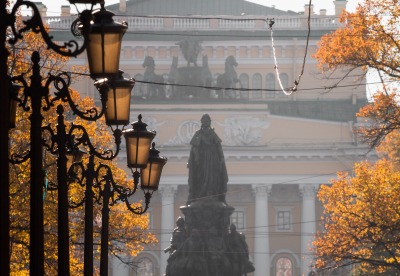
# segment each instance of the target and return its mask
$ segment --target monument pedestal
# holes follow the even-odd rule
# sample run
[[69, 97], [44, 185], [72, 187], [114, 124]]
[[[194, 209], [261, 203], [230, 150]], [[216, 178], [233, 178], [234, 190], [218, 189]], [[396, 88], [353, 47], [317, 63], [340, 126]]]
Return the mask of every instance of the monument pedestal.
[[210, 231], [218, 234], [216, 236], [222, 237], [229, 233], [230, 220], [230, 216], [233, 212], [234, 208], [227, 205], [219, 201], [203, 199], [204, 200], [197, 200], [193, 202], [189, 205], [180, 207], [181, 210], [185, 217], [186, 223], [186, 227], [188, 235], [190, 235], [193, 229], [197, 229], [201, 234], [208, 235]]
[[163, 251], [169, 252], [170, 256], [167, 261], [166, 276], [242, 276], [254, 271], [254, 266], [249, 260], [248, 248], [244, 235], [236, 231], [236, 226], [230, 223], [230, 217], [234, 211], [233, 207], [227, 205], [225, 199], [227, 188], [228, 177], [220, 140], [211, 127], [211, 117], [207, 114], [203, 114], [201, 121], [201, 129], [195, 133], [190, 143], [192, 147], [188, 163], [189, 173], [189, 195], [187, 205], [180, 208], [186, 219], [179, 217], [171, 239], [171, 245]]
[[219, 201], [202, 199], [193, 202], [189, 205], [180, 208], [185, 217], [186, 234], [186, 238], [176, 251], [171, 254], [168, 260], [166, 276], [241, 276], [247, 273], [255, 269], [248, 260], [248, 251], [243, 235], [235, 231], [229, 231], [230, 225], [230, 216], [233, 212], [234, 208]]

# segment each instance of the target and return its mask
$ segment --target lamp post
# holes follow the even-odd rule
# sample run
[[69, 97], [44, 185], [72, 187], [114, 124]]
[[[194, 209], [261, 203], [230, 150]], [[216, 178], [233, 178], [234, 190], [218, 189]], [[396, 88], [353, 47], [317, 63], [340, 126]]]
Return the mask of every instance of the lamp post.
[[[75, 160], [69, 169], [69, 178], [67, 175], [67, 161], [66, 156], [61, 160], [64, 162], [57, 163], [57, 169], [58, 183], [51, 186], [57, 186], [59, 197], [59, 204], [61, 200], [63, 205], [59, 207], [67, 217], [68, 207], [77, 207], [85, 204], [85, 225], [84, 270], [84, 275], [93, 275], [93, 192], [92, 188], [95, 177], [94, 158], [96, 157], [102, 160], [112, 160], [119, 154], [121, 139], [121, 130], [117, 128], [113, 131], [116, 150], [106, 150], [101, 152], [97, 151], [95, 147], [90, 140], [89, 135], [83, 126], [73, 124], [66, 133], [64, 123], [63, 110], [60, 105], [58, 108], [58, 117], [57, 134], [54, 133], [49, 125], [43, 129], [49, 132], [51, 139], [56, 141], [58, 147], [54, 147], [54, 143], [47, 143], [47, 148], [53, 153], [57, 153], [59, 161], [62, 150], [65, 156], [67, 151], [66, 148], [68, 145], [70, 152], [77, 152], [80, 156], [83, 152], [77, 147], [82, 146], [89, 147], [89, 162], [85, 171], [82, 161]], [[68, 202], [68, 188], [62, 191], [61, 184], [68, 187], [68, 178], [71, 179], [78, 179], [82, 186], [86, 186], [84, 199], [80, 202]], [[59, 235], [62, 235], [68, 239], [68, 225], [66, 224], [64, 229], [59, 229]], [[63, 250], [69, 250], [68, 240], [64, 240], [61, 244], [64, 248]], [[83, 174], [81, 178], [76, 178], [76, 173], [80, 167]], [[69, 258], [63, 261], [69, 263]], [[64, 218], [68, 223], [68, 217]], [[65, 264], [58, 264], [64, 266]], [[62, 192], [62, 198], [60, 198]]]
[[[102, 204], [102, 217], [101, 240], [100, 274], [100, 276], [108, 276], [108, 252], [109, 230], [109, 207], [119, 202], [124, 202], [130, 212], [140, 215], [146, 212], [149, 206], [151, 197], [154, 191], [158, 190], [159, 182], [162, 171], [162, 167], [166, 164], [167, 159], [158, 155], [159, 151], [155, 149], [155, 145], [154, 142], [149, 152], [151, 153], [146, 168], [141, 169], [141, 183], [140, 188], [144, 191], [145, 203], [145, 207], [133, 207], [129, 199], [136, 191], [138, 187], [138, 178], [134, 179], [134, 185], [133, 189], [120, 186], [114, 181], [111, 170], [107, 165], [101, 164], [97, 171], [97, 179], [95, 187], [99, 190], [99, 197], [97, 201]], [[99, 177], [102, 170], [106, 172], [103, 177]], [[158, 169], [154, 169], [155, 165]]]
[[[66, 133], [63, 113], [63, 109], [60, 104], [57, 108], [58, 117], [57, 132], [55, 134], [49, 125], [41, 129], [50, 133], [51, 144], [46, 147], [54, 154], [58, 154], [57, 163], [57, 169], [58, 183], [54, 185], [50, 185], [52, 189], [58, 189], [59, 201], [59, 220], [63, 221], [59, 225], [59, 256], [63, 257], [58, 259], [61, 274], [65, 271], [69, 271], [69, 255], [62, 252], [69, 250], [68, 233], [68, 208], [67, 169], [72, 167], [67, 164], [68, 156], [75, 162], [82, 157], [83, 153], [78, 147], [83, 145], [89, 148], [89, 162], [85, 171], [83, 167], [80, 168], [85, 174], [82, 180], [86, 178], [85, 201], [85, 237], [84, 260], [84, 275], [93, 275], [93, 200], [94, 194], [92, 189], [94, 181], [96, 175], [94, 163], [94, 157], [104, 160], [111, 160], [116, 157], [120, 149], [122, 131], [118, 129], [118, 125], [126, 125], [129, 120], [130, 93], [134, 82], [131, 80], [122, 79], [122, 72], [119, 81], [105, 81], [100, 85], [99, 90], [104, 100], [106, 124], [110, 126], [117, 125], [117, 129], [113, 130], [116, 148], [115, 152], [108, 150], [102, 152], [98, 152], [90, 140], [89, 135], [84, 127], [79, 125], [72, 125], [68, 133]], [[118, 98], [121, 93], [125, 101]], [[73, 205], [78, 206], [84, 203], [74, 203]], [[63, 98], [63, 94], [60, 92], [58, 97]], [[113, 112], [109, 112], [110, 108]]]
[[[84, 176], [78, 178], [75, 173], [70, 173], [71, 181], [78, 182], [81, 186], [85, 186], [85, 198], [80, 202], [75, 202], [71, 205], [78, 206], [85, 204], [85, 229], [84, 276], [93, 275], [93, 199], [102, 206], [101, 252], [100, 261], [100, 275], [104, 276], [108, 275], [108, 253], [109, 221], [109, 207], [119, 202], [124, 202], [128, 210], [135, 214], [139, 215], [146, 212], [150, 203], [152, 193], [158, 189], [159, 182], [163, 167], [166, 163], [167, 159], [159, 156], [159, 151], [155, 149], [155, 143], [150, 149], [150, 144], [155, 135], [155, 131], [148, 131], [146, 128], [147, 125], [141, 121], [142, 116], [140, 114], [137, 121], [132, 124], [132, 129], [114, 134], [116, 138], [117, 152], [111, 155], [101, 154], [96, 151], [89, 138], [84, 128], [73, 125], [69, 133], [70, 137], [76, 127], [83, 133], [81, 137], [74, 136], [75, 141], [74, 146], [84, 145], [89, 147], [89, 159], [86, 170], [82, 162], [78, 162], [73, 164], [69, 171], [74, 171], [77, 166]], [[128, 167], [134, 169], [133, 174], [134, 183], [133, 187], [124, 187], [116, 183], [113, 177], [111, 168], [105, 164], [100, 164], [95, 168], [94, 156], [104, 160], [112, 160], [118, 154], [120, 139], [122, 133], [124, 134], [127, 145]], [[145, 207], [134, 207], [130, 201], [130, 197], [135, 194], [139, 186], [139, 179], [141, 179], [140, 188], [144, 191], [145, 203]], [[97, 193], [93, 193], [93, 189], [97, 189]], [[103, 153], [111, 154], [108, 150]], [[134, 140], [134, 144], [128, 144]]]
[[[13, 162], [23, 162], [29, 158], [31, 166], [30, 183], [30, 244], [29, 248], [30, 264], [30, 275], [40, 276], [44, 274], [44, 249], [43, 204], [42, 200], [44, 181], [44, 175], [42, 163], [42, 141], [41, 132], [42, 116], [41, 111], [50, 109], [55, 100], [61, 100], [69, 103], [75, 114], [87, 120], [94, 121], [101, 117], [105, 108], [104, 104], [100, 114], [95, 108], [81, 112], [72, 100], [68, 90], [68, 85], [61, 76], [50, 76], [43, 86], [39, 68], [40, 56], [36, 51], [32, 55], [33, 68], [30, 83], [26, 82], [23, 76], [13, 77], [8, 75], [7, 61], [9, 54], [5, 44], [14, 44], [19, 40], [23, 39], [23, 34], [28, 31], [40, 33], [47, 46], [62, 56], [75, 57], [88, 48], [88, 57], [93, 78], [101, 78], [118, 76], [119, 56], [122, 37], [127, 27], [126, 25], [115, 23], [112, 19], [113, 14], [104, 10], [104, 1], [92, 0], [71, 0], [70, 3], [85, 3], [93, 5], [101, 2], [101, 9], [92, 13], [92, 10], [86, 10], [79, 14], [79, 29], [85, 40], [81, 46], [73, 39], [61, 45], [54, 43], [46, 31], [36, 5], [29, 1], [17, 0], [11, 9], [7, 9], [7, 1], [0, 1], [0, 59], [0, 108], [4, 114], [0, 118], [0, 258], [0, 270], [3, 275], [10, 275], [10, 206], [8, 150], [8, 132], [10, 125], [10, 94], [6, 91], [10, 91], [12, 81], [20, 82], [23, 86], [22, 99], [16, 99], [26, 111], [31, 110], [30, 149], [28, 154], [19, 158]], [[15, 26], [18, 9], [24, 6], [32, 10], [32, 16], [27, 20], [23, 21], [24, 26], [19, 29]], [[49, 88], [52, 82], [58, 91], [50, 103], [49, 96]], [[67, 216], [60, 214], [59, 223], [68, 223], [68, 209]], [[59, 252], [59, 259], [69, 258], [66, 252]], [[11, 29], [13, 39], [7, 39], [7, 29]], [[64, 194], [63, 198], [65, 199], [65, 187], [59, 186], [59, 193]], [[63, 165], [66, 161], [64, 157], [60, 157], [60, 161]], [[63, 266], [59, 263], [59, 271], [64, 270]], [[69, 267], [65, 268], [66, 276], [69, 272]], [[106, 97], [102, 95], [103, 103], [106, 102]], [[101, 61], [101, 65], [95, 65], [96, 61]], [[61, 178], [65, 178], [65, 173], [61, 172]], [[66, 154], [64, 150], [60, 150], [62, 155]], [[109, 70], [107, 64], [113, 65]], [[45, 106], [41, 103], [45, 99]], [[96, 71], [96, 67], [102, 70]], [[30, 101], [30, 106], [26, 105]]]

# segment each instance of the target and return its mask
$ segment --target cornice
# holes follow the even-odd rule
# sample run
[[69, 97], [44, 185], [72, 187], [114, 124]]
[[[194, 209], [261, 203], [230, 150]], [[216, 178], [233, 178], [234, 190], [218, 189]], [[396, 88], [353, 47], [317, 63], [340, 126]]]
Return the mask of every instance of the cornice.
[[[377, 155], [374, 151], [368, 152], [369, 148], [365, 146], [357, 146], [349, 144], [339, 146], [331, 144], [323, 145], [311, 145], [296, 146], [291, 145], [269, 146], [251, 147], [253, 146], [243, 147], [235, 147], [223, 146], [224, 155], [227, 162], [250, 161], [263, 161], [265, 162], [272, 161], [309, 162], [316, 161], [336, 161], [339, 159], [357, 160], [368, 159], [376, 159]], [[190, 150], [190, 145], [185, 146], [173, 147], [159, 147], [160, 151], [162, 151], [162, 155], [168, 158], [169, 162], [188, 161]], [[119, 155], [119, 160], [125, 160], [126, 156], [123, 150]]]

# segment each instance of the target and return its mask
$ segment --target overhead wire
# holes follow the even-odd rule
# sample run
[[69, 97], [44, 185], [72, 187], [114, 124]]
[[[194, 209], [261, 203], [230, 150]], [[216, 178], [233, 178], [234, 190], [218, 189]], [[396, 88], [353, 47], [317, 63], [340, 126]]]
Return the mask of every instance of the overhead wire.
[[[124, 34], [129, 34], [136, 35], [141, 34], [155, 36], [178, 36], [189, 37], [187, 36], [196, 37], [223, 37], [248, 38], [261, 38], [265, 39], [265, 35], [257, 35], [252, 32], [250, 35], [235, 34], [223, 33], [219, 33], [213, 34], [211, 33], [203, 34], [191, 31], [186, 33], [178, 32], [171, 32], [165, 31], [167, 32], [153, 31], [128, 31]], [[292, 35], [274, 34], [274, 38], [306, 38], [308, 35]], [[70, 31], [70, 29], [64, 28], [55, 28], [53, 27], [49, 30], [58, 31]], [[371, 36], [371, 37], [374, 35], [365, 35], [348, 34], [344, 35], [348, 37]], [[321, 38], [322, 35], [314, 35], [310, 34], [309, 38]], [[332, 37], [340, 37], [333, 34], [328, 34]], [[400, 32], [399, 34], [392, 34], [395, 36], [400, 36]], [[286, 29], [281, 31], [287, 31]], [[266, 34], [268, 32], [265, 30]], [[231, 32], [233, 31], [228, 31]]]
[[[253, 91], [260, 92], [258, 91], [265, 92], [278, 92], [282, 90], [278, 89], [256, 88], [231, 88], [214, 86], [194, 85], [189, 84], [169, 83], [165, 83], [149, 81], [138, 80], [134, 79], [136, 83], [151, 84], [167, 86], [183, 87], [194, 88], [201, 88], [213, 90], [221, 90], [228, 89], [234, 91], [238, 91], [249, 92]], [[360, 84], [347, 84], [341, 85], [327, 86], [304, 88], [298, 88], [297, 91], [305, 91], [324, 90], [324, 91], [336, 88], [357, 87], [361, 85], [369, 85], [382, 84], [381, 80], [374, 82], [368, 82]], [[81, 76], [90, 77], [89, 73], [76, 72], [72, 71], [60, 70], [44, 66], [41, 68], [52, 70], [56, 72], [65, 73]], [[400, 82], [400, 80], [385, 80], [385, 83], [395, 83]], [[352, 78], [362, 76], [360, 75], [351, 75], [347, 78]], [[28, 64], [30, 62], [22, 62]]]
[[[275, 65], [276, 77], [278, 81], [279, 85], [281, 89], [280, 90], [260, 89], [262, 90], [254, 89], [248, 89], [248, 91], [281, 91], [288, 96], [297, 90], [300, 80], [304, 72], [305, 64], [307, 56], [309, 42], [311, 31], [311, 6], [312, 0], [310, 0], [309, 5], [309, 9], [307, 21], [308, 29], [306, 40], [305, 53], [303, 57], [303, 62], [301, 67], [301, 71], [298, 77], [294, 82], [294, 86], [287, 88], [283, 87], [282, 82], [280, 78], [279, 70], [277, 61], [276, 56], [272, 26], [274, 23], [274, 19], [264, 18], [233, 18], [216, 16], [208, 17], [204, 16], [200, 17], [186, 16], [164, 16], [166, 15], [158, 16], [154, 15], [150, 16], [144, 15], [134, 15], [122, 16], [125, 17], [158, 18], [197, 19], [217, 19], [231, 21], [248, 21], [261, 20], [266, 22], [270, 25], [271, 40]], [[207, 89], [220, 90], [227, 89], [222, 87], [201, 87]], [[328, 91], [334, 88], [339, 87], [338, 85], [334, 85], [329, 87], [324, 87], [323, 89]], [[164, 85], [187, 86], [185, 85], [173, 84], [169, 84], [159, 83], [159, 85]], [[230, 90], [239, 91], [245, 91], [247, 90], [239, 88], [234, 88]], [[332, 18], [332, 16], [327, 16], [327, 18]], [[321, 16], [313, 18], [322, 18]], [[303, 16], [298, 18], [304, 18]], [[192, 87], [197, 87], [195, 86], [189, 86]]]
[[310, 35], [311, 31], [311, 24], [310, 24], [312, 0], [310, 0], [309, 3], [308, 18], [307, 20], [308, 32], [306, 40], [305, 52], [304, 55], [300, 73], [298, 77], [294, 82], [294, 86], [290, 88], [284, 88], [281, 80], [276, 56], [276, 52], [274, 43], [273, 30], [274, 21], [272, 20], [269, 21], [271, 42], [273, 52], [273, 56], [275, 64], [275, 67], [276, 77], [278, 81], [280, 87], [283, 93], [288, 96], [292, 94], [293, 92], [297, 91], [297, 88], [300, 83], [301, 78], [304, 72], [305, 65], [308, 51]]
[[[285, 95], [289, 96], [295, 91], [297, 91], [299, 83], [304, 71], [307, 55], [310, 36], [311, 30], [310, 19], [311, 21], [311, 6], [312, 0], [310, 0], [309, 5], [308, 20], [307, 18], [308, 26], [308, 32], [306, 40], [307, 40], [300, 73], [298, 77], [294, 82], [294, 86], [289, 88], [283, 87], [279, 72], [274, 43], [274, 40], [272, 27], [274, 23], [273, 19], [245, 18], [238, 18], [216, 17], [199, 17], [197, 18], [208, 19], [215, 18], [219, 19], [236, 21], [239, 20], [262, 20], [268, 23], [270, 27], [272, 48], [275, 65], [276, 77], [280, 86], [281, 90], [273, 89], [233, 88], [229, 90], [236, 91], [258, 91], [267, 92], [272, 91], [274, 92], [283, 91]], [[149, 82], [136, 80], [137, 83], [164, 85], [185, 87], [198, 88], [210, 89], [215, 90], [225, 90], [225, 87], [215, 87], [194, 85], [180, 84], [172, 84]], [[307, 90], [322, 89], [328, 91], [334, 88], [341, 87], [346, 87], [357, 86], [360, 84], [348, 85], [336, 85], [318, 88], [314, 88], [304, 89], [302, 90]], [[135, 16], [138, 17], [163, 18], [194, 18], [189, 16]]]

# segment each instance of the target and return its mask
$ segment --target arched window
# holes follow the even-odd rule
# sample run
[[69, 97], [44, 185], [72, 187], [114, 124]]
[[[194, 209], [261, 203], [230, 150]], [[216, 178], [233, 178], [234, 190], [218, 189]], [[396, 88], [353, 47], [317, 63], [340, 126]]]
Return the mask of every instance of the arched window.
[[289, 258], [283, 257], [276, 260], [276, 276], [292, 276], [293, 274], [293, 267], [292, 262]]
[[266, 76], [266, 89], [267, 89], [266, 93], [266, 97], [269, 98], [275, 98], [276, 94], [276, 91], [272, 91], [275, 90], [275, 78], [274, 74], [271, 73]]
[[[133, 96], [135, 97], [139, 97], [143, 96], [143, 84], [138, 82], [135, 82], [134, 88], [133, 91]], [[143, 79], [143, 75], [141, 74], [136, 74], [134, 77], [135, 80], [138, 81], [142, 81]]]
[[[287, 90], [289, 86], [289, 79], [288, 74], [284, 73], [281, 73], [280, 75], [280, 79], [283, 87], [286, 91]], [[279, 97], [287, 97], [285, 93], [281, 92], [279, 93]]]
[[154, 266], [153, 262], [149, 259], [150, 258], [145, 257], [139, 260], [136, 272], [136, 276], [151, 276], [155, 275]]
[[246, 90], [247, 89], [249, 88], [249, 77], [248, 75], [243, 73], [239, 77], [242, 87], [246, 91], [240, 91], [240, 97], [243, 98], [248, 99], [249, 97], [249, 91]]
[[[252, 80], [252, 89], [258, 90], [256, 89], [262, 89], [262, 79], [261, 74], [256, 73], [258, 74], [253, 75]], [[253, 91], [252, 95], [254, 96], [251, 98], [257, 99], [261, 99], [262, 97], [262, 91], [260, 90], [256, 91]]]

